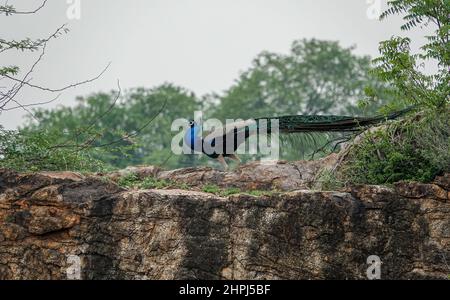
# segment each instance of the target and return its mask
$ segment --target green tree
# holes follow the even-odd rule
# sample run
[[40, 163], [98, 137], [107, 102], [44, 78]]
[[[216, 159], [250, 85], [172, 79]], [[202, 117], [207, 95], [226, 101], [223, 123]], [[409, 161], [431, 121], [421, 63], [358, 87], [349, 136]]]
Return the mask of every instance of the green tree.
[[[28, 131], [9, 131], [0, 126], [0, 167], [14, 168], [21, 171], [34, 170], [81, 170], [86, 171], [102, 169], [103, 164], [93, 158], [92, 153], [98, 151], [84, 147], [76, 148], [57, 145], [59, 132], [55, 132], [52, 128], [33, 132]], [[68, 32], [67, 28], [63, 25], [45, 38], [35, 39], [28, 38], [16, 39], [8, 39], [0, 37], [0, 56], [8, 52], [16, 51], [24, 55], [34, 52], [40, 53], [28, 68], [24, 66], [21, 70], [13, 61], [8, 66], [0, 65], [0, 79], [2, 83], [0, 87], [0, 115], [16, 109], [22, 109], [33, 118], [31, 108], [57, 100], [59, 98], [53, 96], [50, 100], [32, 103], [26, 102], [21, 98], [21, 92], [25, 88], [44, 91], [51, 95], [96, 79], [104, 72], [92, 79], [72, 84], [62, 88], [53, 89], [33, 83], [33, 72], [44, 57], [46, 48], [49, 42], [63, 34]], [[18, 15], [30, 15], [38, 13], [46, 4], [48, 0], [43, 0], [35, 10], [22, 11], [18, 10], [12, 5], [7, 2], [0, 6], [0, 17], [12, 17]]]
[[[21, 90], [25, 87], [33, 87], [39, 89], [44, 89], [43, 87], [31, 84], [32, 79], [31, 75], [36, 67], [40, 62], [45, 53], [45, 49], [48, 43], [53, 39], [57, 38], [61, 35], [68, 32], [68, 29], [63, 25], [54, 32], [45, 38], [35, 39], [27, 38], [17, 39], [7, 39], [0, 37], [0, 55], [13, 51], [25, 53], [36, 52], [41, 52], [33, 64], [27, 70], [22, 70], [17, 66], [13, 64], [7, 65], [0, 65], [0, 79], [3, 83], [0, 87], [0, 115], [5, 112], [17, 109], [22, 109], [28, 112], [27, 107], [39, 105], [35, 103], [29, 103], [25, 105], [19, 97]], [[29, 15], [34, 14], [41, 10], [45, 5], [48, 0], [44, 0], [38, 8], [28, 11], [19, 11], [12, 5], [7, 3], [0, 6], [0, 16], [9, 17], [17, 15]]]
[[[397, 98], [415, 106], [419, 112], [403, 120], [390, 124], [375, 132], [368, 133], [355, 145], [350, 150], [347, 162], [343, 168], [344, 181], [374, 184], [382, 184], [391, 183], [402, 180], [432, 181], [436, 175], [446, 172], [450, 172], [450, 83], [449, 34], [450, 2], [446, 0], [397, 0], [388, 2], [389, 7], [387, 11], [382, 14], [381, 19], [396, 14], [402, 15], [405, 22], [400, 29], [407, 31], [421, 26], [435, 26], [434, 35], [427, 36], [427, 43], [421, 47], [419, 53], [412, 54], [410, 48], [411, 39], [404, 37], [393, 37], [389, 40], [380, 43], [381, 56], [375, 60], [376, 65], [373, 74], [390, 85]], [[421, 69], [422, 65], [432, 62], [438, 64], [438, 70], [435, 74], [427, 75]]]
[[290, 53], [286, 55], [268, 52], [264, 52], [256, 57], [251, 68], [241, 74], [237, 82], [220, 97], [220, 104], [211, 114], [223, 119], [230, 118], [252, 118], [292, 114], [347, 114], [362, 113], [357, 106], [358, 101], [366, 98], [365, 89], [370, 88], [372, 92], [372, 96], [380, 98], [378, 103], [367, 109], [372, 113], [377, 106], [391, 99], [388, 91], [382, 83], [368, 73], [371, 68], [370, 57], [366, 56], [358, 56], [353, 53], [354, 47], [342, 48], [338, 42], [302, 39], [294, 42]]
[[[222, 95], [215, 95], [211, 102], [220, 103], [216, 106], [212, 105], [211, 115], [220, 119], [243, 119], [295, 114], [341, 114], [355, 115], [374, 114], [378, 108], [392, 100], [392, 96], [387, 86], [370, 73], [371, 67], [371, 59], [367, 56], [359, 56], [353, 53], [354, 47], [346, 48], [341, 47], [338, 42], [304, 39], [293, 42], [290, 53], [286, 55], [268, 52], [264, 52], [256, 57], [251, 68], [241, 74], [235, 84]], [[283, 136], [282, 159], [293, 160], [312, 157], [310, 155], [327, 143], [334, 135], [316, 134], [313, 139], [305, 135]], [[332, 145], [324, 148], [321, 154], [329, 153], [333, 149]]]
[[85, 98], [79, 97], [76, 107], [63, 107], [48, 110], [36, 109], [34, 115], [38, 122], [30, 118], [28, 124], [21, 130], [31, 132], [50, 129], [60, 133], [59, 143], [63, 143], [68, 140], [72, 143], [90, 141], [90, 148], [103, 150], [94, 154], [95, 157], [115, 168], [122, 168], [132, 165], [146, 164], [157, 165], [164, 164], [165, 167], [177, 167], [195, 165], [198, 157], [188, 155], [178, 156], [172, 155], [171, 146], [171, 141], [174, 134], [171, 130], [171, 125], [174, 120], [180, 118], [192, 118], [194, 111], [199, 109], [200, 104], [194, 93], [171, 84], [166, 84], [150, 89], [140, 88], [132, 89], [119, 97], [117, 92], [93, 94]]
[[[450, 75], [449, 71], [450, 65], [450, 45], [449, 41], [450, 17], [450, 0], [396, 0], [387, 2], [389, 7], [381, 16], [382, 20], [394, 14], [402, 14], [405, 22], [400, 29], [407, 31], [421, 26], [435, 26], [434, 35], [426, 36], [427, 42], [417, 54], [412, 54], [410, 48], [411, 39], [404, 37], [393, 37], [389, 40], [380, 43], [380, 57], [374, 60], [376, 67], [373, 72], [375, 76], [390, 84], [399, 98], [403, 98], [409, 103], [415, 105], [419, 108], [446, 109], [450, 99]], [[437, 62], [438, 70], [435, 74], [427, 75], [421, 70], [425, 64]]]

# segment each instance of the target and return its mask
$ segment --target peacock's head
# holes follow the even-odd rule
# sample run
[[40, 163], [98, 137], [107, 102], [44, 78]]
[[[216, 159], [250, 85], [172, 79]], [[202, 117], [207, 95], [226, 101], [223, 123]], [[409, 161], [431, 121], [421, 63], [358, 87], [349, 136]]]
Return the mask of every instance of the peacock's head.
[[195, 132], [195, 136], [196, 135], [200, 132], [202, 124], [200, 120], [200, 122], [190, 119], [188, 123], [188, 127], [191, 131]]
[[200, 132], [200, 129], [196, 122], [193, 120], [189, 120], [188, 125], [189, 126], [186, 131], [184, 138], [185, 141], [189, 147], [193, 149], [200, 138], [199, 136]]

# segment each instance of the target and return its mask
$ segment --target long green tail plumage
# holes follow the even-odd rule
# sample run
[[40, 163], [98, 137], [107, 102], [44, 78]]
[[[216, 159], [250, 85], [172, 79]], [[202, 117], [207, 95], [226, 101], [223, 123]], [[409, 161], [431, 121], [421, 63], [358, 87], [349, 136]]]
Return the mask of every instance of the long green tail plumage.
[[386, 116], [364, 117], [337, 116], [333, 115], [325, 116], [316, 115], [312, 116], [304, 115], [298, 115], [277, 117], [263, 118], [256, 119], [257, 126], [260, 127], [261, 120], [267, 120], [267, 128], [270, 133], [270, 128], [271, 120], [279, 120], [279, 129], [280, 133], [298, 133], [305, 132], [303, 133], [316, 132], [352, 132], [359, 131], [368, 126], [379, 124], [387, 120], [395, 119], [412, 110], [413, 106], [405, 109], [392, 113]]

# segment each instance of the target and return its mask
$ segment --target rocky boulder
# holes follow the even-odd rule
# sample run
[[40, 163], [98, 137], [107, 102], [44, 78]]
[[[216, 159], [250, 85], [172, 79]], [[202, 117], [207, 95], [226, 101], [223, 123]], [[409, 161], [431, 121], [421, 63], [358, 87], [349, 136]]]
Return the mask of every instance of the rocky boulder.
[[318, 160], [286, 162], [288, 161], [279, 161], [272, 163], [263, 163], [258, 161], [240, 165], [236, 169], [225, 172], [208, 167], [198, 167], [179, 169], [166, 171], [154, 166], [130, 167], [120, 171], [107, 174], [102, 174], [117, 182], [120, 178], [129, 174], [135, 174], [140, 178], [144, 178], [150, 176], [160, 180], [166, 180], [174, 182], [186, 184], [192, 188], [198, 188], [207, 185], [216, 185], [223, 188], [239, 188], [243, 190], [273, 190], [288, 191], [309, 188], [314, 182], [320, 170], [332, 168], [338, 162], [338, 154], [332, 154], [324, 158]]
[[367, 279], [368, 256], [377, 255], [381, 260], [381, 279], [411, 279], [415, 278], [444, 279], [450, 275], [450, 173], [438, 178], [433, 184], [399, 183], [393, 187], [369, 186], [355, 186], [339, 192], [322, 192], [303, 189], [302, 181], [313, 177], [294, 164], [278, 164], [279, 171], [263, 181], [263, 171], [245, 166], [239, 171], [246, 180], [238, 182], [232, 180], [232, 175], [205, 169], [196, 172], [192, 169], [175, 171], [147, 170], [147, 175], [217, 183], [234, 182], [245, 187], [254, 187], [253, 182], [264, 185], [297, 190], [260, 197], [240, 194], [225, 198], [197, 191], [175, 190], [125, 190], [99, 176], [84, 176], [71, 172], [53, 173], [19, 174], [8, 170], [0, 170], [0, 279], [68, 279], [75, 275], [82, 279]]

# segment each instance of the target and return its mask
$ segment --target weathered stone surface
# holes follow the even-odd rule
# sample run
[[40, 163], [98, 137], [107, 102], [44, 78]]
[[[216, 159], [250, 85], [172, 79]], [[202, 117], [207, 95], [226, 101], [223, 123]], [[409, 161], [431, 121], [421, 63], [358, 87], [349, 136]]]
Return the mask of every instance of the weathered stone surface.
[[[99, 178], [70, 174], [65, 175], [50, 173], [21, 175], [10, 171], [0, 170], [0, 279], [65, 279], [67, 268], [71, 266], [70, 255], [77, 255], [81, 261], [81, 274], [83, 279], [342, 279], [366, 279], [367, 256], [378, 255], [382, 261], [382, 279], [447, 278], [450, 273], [450, 202], [444, 191], [449, 192], [448, 186], [438, 183], [448, 181], [449, 175], [442, 176], [435, 184], [398, 183], [394, 188], [375, 186], [358, 186], [339, 192], [317, 192], [303, 189], [270, 196], [256, 197], [243, 194], [224, 198], [205, 193], [181, 190], [124, 190]], [[160, 176], [182, 176], [184, 171], [165, 172], [159, 171]], [[257, 174], [248, 174], [247, 186]], [[281, 165], [280, 177], [286, 172], [285, 165]], [[187, 169], [186, 178], [196, 176]], [[242, 172], [251, 169], [246, 166]]]
[[254, 162], [241, 165], [234, 170], [226, 172], [208, 167], [196, 167], [165, 171], [153, 166], [136, 167], [132, 167], [107, 175], [112, 179], [117, 181], [122, 176], [133, 173], [142, 178], [150, 176], [161, 179], [187, 184], [192, 187], [200, 187], [208, 184], [212, 184], [222, 187], [233, 187], [240, 188], [244, 190], [275, 190], [287, 191], [308, 188], [314, 180], [319, 170], [326, 168], [330, 168], [337, 162], [338, 154], [333, 154], [325, 158], [319, 160], [290, 162], [280, 161], [273, 163], [268, 163]]

